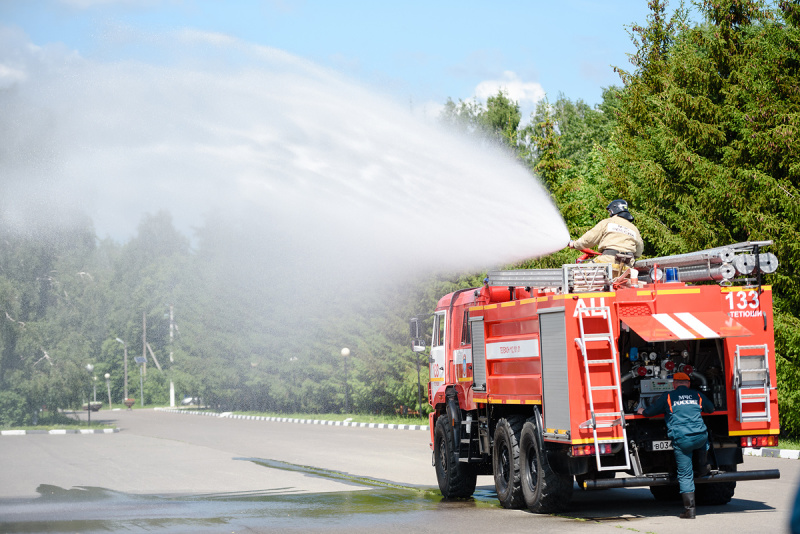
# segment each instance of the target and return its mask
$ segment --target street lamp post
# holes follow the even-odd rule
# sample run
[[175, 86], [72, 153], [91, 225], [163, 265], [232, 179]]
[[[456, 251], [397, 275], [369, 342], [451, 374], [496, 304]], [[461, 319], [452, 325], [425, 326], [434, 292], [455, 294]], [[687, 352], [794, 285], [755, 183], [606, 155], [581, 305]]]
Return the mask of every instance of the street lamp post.
[[[87, 396], [87, 416], [88, 426], [91, 427], [91, 402], [88, 398], [88, 393]], [[93, 373], [94, 366], [90, 363], [86, 365], [86, 369], [91, 376], [92, 371]]]
[[124, 399], [128, 399], [128, 360], [127, 347], [127, 343], [118, 337], [117, 336], [116, 341], [121, 343], [124, 347]]
[[92, 378], [93, 382], [93, 402], [97, 402], [96, 393], [96, 385], [97, 377], [95, 374]]
[[341, 349], [341, 354], [344, 360], [345, 384], [345, 413], [349, 413], [349, 399], [348, 382], [347, 359], [350, 354], [350, 349], [346, 347]]
[[296, 411], [298, 407], [298, 389], [299, 391], [296, 366], [295, 362], [299, 360], [296, 356], [292, 356], [289, 358], [291, 373], [291, 396], [292, 402]]
[[[170, 364], [174, 363], [173, 351], [174, 331], [175, 327], [174, 322], [174, 309], [173, 305], [169, 305], [169, 357]], [[175, 398], [175, 390], [171, 364], [169, 376], [170, 380], [170, 388], [169, 392], [170, 398], [170, 407], [176, 407]]]
[[140, 396], [141, 406], [144, 407], [143, 386], [143, 371], [146, 360], [144, 357], [135, 357], [136, 364], [139, 364], [140, 370]]
[[422, 416], [422, 412], [421, 403], [422, 393], [420, 373], [420, 361], [418, 353], [414, 353], [416, 362], [418, 379], [418, 386], [417, 390], [418, 402], [418, 413]]
[[106, 372], [104, 376], [106, 381], [108, 394], [109, 408], [110, 409], [112, 409], [112, 403], [110, 387], [110, 374]]

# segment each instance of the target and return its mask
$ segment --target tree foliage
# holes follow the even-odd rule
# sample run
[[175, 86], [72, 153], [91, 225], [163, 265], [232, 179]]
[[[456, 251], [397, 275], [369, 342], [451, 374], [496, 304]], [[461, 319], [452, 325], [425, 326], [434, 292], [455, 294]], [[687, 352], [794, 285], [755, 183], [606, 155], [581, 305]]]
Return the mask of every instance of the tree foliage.
[[[346, 403], [359, 413], [387, 412], [417, 403], [417, 362], [408, 348], [407, 317], [433, 309], [439, 297], [456, 289], [480, 286], [484, 273], [441, 274], [359, 299], [355, 307], [330, 290], [315, 287], [314, 300], [325, 304], [308, 311], [293, 292], [272, 282], [281, 275], [269, 262], [239, 262], [232, 230], [213, 218], [190, 241], [175, 230], [167, 213], [145, 216], [135, 237], [125, 244], [97, 240], [89, 220], [57, 229], [28, 224], [26, 233], [13, 232], [0, 223], [0, 426], [32, 422], [41, 407], [72, 408], [89, 398], [92, 384], [85, 365], [93, 362], [100, 392], [104, 392], [103, 373], [110, 373], [112, 397], [117, 404], [123, 395], [123, 339], [129, 354], [129, 397], [166, 403], [170, 379], [180, 394], [200, 397], [215, 408], [286, 412], [341, 411]], [[447, 100], [441, 115], [442, 122], [483, 142], [505, 147], [545, 183], [573, 235], [580, 235], [604, 216], [607, 202], [619, 197], [629, 200], [650, 256], [674, 254], [748, 240], [771, 240], [782, 267], [766, 281], [773, 285], [782, 428], [796, 436], [800, 429], [800, 279], [795, 274], [800, 268], [800, 12], [797, 2], [782, 1], [776, 7], [756, 0], [705, 0], [697, 5], [703, 20], [692, 23], [682, 5], [669, 17], [665, 0], [651, 0], [649, 20], [629, 29], [637, 49], [629, 70], [618, 69], [623, 86], [604, 89], [602, 102], [594, 107], [562, 96], [540, 102], [532, 116], [523, 121], [519, 106], [503, 89], [483, 102]], [[574, 254], [565, 250], [519, 267], [555, 267], [574, 260]], [[134, 356], [149, 354], [144, 391], [140, 391]], [[290, 248], [277, 237], [267, 248], [277, 255]], [[143, 342], [145, 338], [164, 369], [159, 373]], [[173, 306], [177, 331], [170, 337], [168, 307]], [[352, 354], [346, 362], [338, 352], [346, 345]], [[421, 372], [424, 390], [428, 368], [423, 360]]]
[[[548, 187], [572, 234], [577, 236], [596, 223], [610, 199], [627, 198], [645, 242], [645, 255], [661, 256], [726, 245], [734, 242], [772, 240], [781, 265], [778, 272], [765, 278], [773, 287], [782, 427], [791, 434], [800, 434], [800, 401], [796, 391], [800, 373], [800, 251], [800, 166], [798, 162], [800, 105], [800, 13], [797, 2], [781, 1], [777, 7], [757, 0], [705, 0], [696, 4], [703, 20], [693, 23], [682, 3], [670, 16], [665, 0], [649, 0], [650, 14], [645, 25], [633, 25], [629, 31], [636, 48], [630, 70], [618, 69], [624, 87], [605, 89], [602, 103], [593, 109], [560, 96], [556, 103], [541, 102], [527, 126], [517, 127], [518, 136], [509, 143]], [[524, 266], [551, 267], [570, 261], [569, 252], [561, 252]], [[472, 123], [480, 123], [481, 105], [471, 107]]]
[[[345, 406], [345, 379], [348, 385], [348, 405], [360, 413], [388, 412], [417, 403], [416, 364], [407, 339], [407, 318], [420, 310], [399, 290], [352, 302], [334, 303], [320, 313], [306, 314], [307, 296], [275, 283], [268, 265], [254, 270], [252, 262], [243, 261], [229, 229], [212, 221], [199, 231], [196, 249], [173, 226], [169, 214], [160, 213], [143, 218], [136, 236], [124, 245], [109, 241], [96, 242], [91, 224], [19, 234], [0, 223], [0, 356], [0, 426], [31, 424], [44, 406], [51, 410], [75, 408], [94, 396], [107, 403], [108, 393], [103, 375], [109, 372], [112, 403], [120, 406], [124, 393], [124, 346], [128, 346], [128, 396], [149, 403], [167, 403], [170, 380], [180, 396], [200, 397], [206, 404], [221, 409], [291, 412], [338, 412]], [[346, 376], [340, 351], [345, 345], [351, 349]], [[173, 308], [176, 327], [171, 338], [169, 308]], [[146, 355], [147, 365], [140, 369], [133, 358]], [[319, 289], [315, 297], [335, 302]], [[163, 369], [158, 371], [151, 351]], [[140, 370], [145, 388], [140, 389]], [[91, 375], [85, 366], [94, 364]]]
[[625, 84], [618, 112], [617, 151], [609, 153], [610, 182], [636, 208], [637, 222], [651, 255], [664, 255], [746, 241], [775, 240], [772, 249], [782, 265], [768, 280], [774, 285], [776, 349], [779, 362], [783, 430], [798, 433], [797, 403], [793, 385], [797, 383], [800, 282], [795, 274], [800, 266], [800, 167], [797, 162], [800, 140], [797, 135], [800, 99], [800, 30], [796, 24], [797, 4], [784, 2], [776, 9], [754, 0], [706, 0], [699, 5], [704, 21], [690, 26], [681, 8], [667, 21], [665, 1], [652, 0], [648, 26], [634, 26], [632, 32], [639, 49], [632, 59], [633, 72], [620, 71]]

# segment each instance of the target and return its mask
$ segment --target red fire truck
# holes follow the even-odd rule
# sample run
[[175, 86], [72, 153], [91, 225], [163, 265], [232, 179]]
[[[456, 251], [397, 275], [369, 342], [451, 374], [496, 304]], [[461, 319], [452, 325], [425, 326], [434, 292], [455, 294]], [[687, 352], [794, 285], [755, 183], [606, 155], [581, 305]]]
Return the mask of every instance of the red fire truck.
[[[440, 298], [433, 316], [429, 388], [431, 444], [439, 488], [446, 499], [472, 496], [478, 475], [493, 475], [498, 499], [504, 507], [548, 513], [567, 508], [576, 480], [581, 490], [648, 485], [656, 500], [680, 500], [674, 455], [663, 417], [647, 418], [635, 412], [672, 388], [672, 375], [680, 371], [691, 376], [692, 386], [712, 399], [717, 411], [704, 417], [709, 431], [711, 474], [695, 479], [698, 504], [725, 504], [733, 497], [736, 481], [779, 477], [778, 470], [736, 471], [743, 460], [743, 447], [777, 446], [779, 432], [771, 287], [762, 283], [762, 273], [774, 272], [778, 259], [763, 250], [769, 242], [740, 243], [716, 249], [640, 261], [619, 275], [610, 264], [576, 263], [559, 268], [489, 272], [483, 287], [460, 290]], [[415, 351], [425, 350], [419, 330], [423, 317], [410, 321]]]

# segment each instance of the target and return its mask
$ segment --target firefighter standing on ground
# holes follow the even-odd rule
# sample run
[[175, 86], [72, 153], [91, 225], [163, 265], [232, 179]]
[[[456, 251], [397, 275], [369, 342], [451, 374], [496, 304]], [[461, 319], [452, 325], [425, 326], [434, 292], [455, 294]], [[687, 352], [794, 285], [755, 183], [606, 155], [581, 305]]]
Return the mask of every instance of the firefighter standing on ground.
[[637, 227], [633, 224], [634, 218], [629, 212], [627, 202], [621, 198], [611, 202], [607, 208], [610, 217], [600, 222], [578, 239], [569, 242], [568, 247], [579, 250], [589, 248], [598, 250], [601, 255], [593, 259], [593, 263], [616, 263], [616, 254], [621, 253], [632, 254], [634, 258], [640, 257], [643, 251], [643, 242]]
[[[637, 413], [648, 417], [664, 413], [669, 436], [672, 440], [677, 466], [679, 484], [685, 510], [679, 517], [694, 519], [696, 514], [694, 478], [692, 458], [695, 449], [699, 454], [699, 464], [703, 470], [707, 470], [706, 455], [708, 444], [708, 432], [700, 412], [713, 413], [715, 408], [712, 402], [703, 394], [689, 388], [690, 382], [689, 376], [684, 373], [676, 373], [673, 377], [673, 391], [664, 393], [647, 408], [639, 407]], [[708, 474], [704, 472], [700, 476]]]

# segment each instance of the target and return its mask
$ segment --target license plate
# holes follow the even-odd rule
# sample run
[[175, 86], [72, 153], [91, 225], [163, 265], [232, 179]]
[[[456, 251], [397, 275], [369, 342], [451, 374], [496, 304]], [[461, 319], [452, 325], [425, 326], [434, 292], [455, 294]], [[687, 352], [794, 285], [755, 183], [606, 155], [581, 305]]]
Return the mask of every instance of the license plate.
[[653, 440], [652, 443], [652, 451], [660, 451], [673, 450], [672, 441], [670, 440]]

